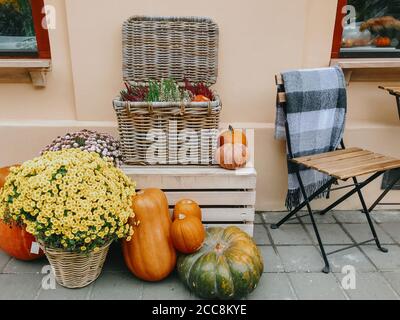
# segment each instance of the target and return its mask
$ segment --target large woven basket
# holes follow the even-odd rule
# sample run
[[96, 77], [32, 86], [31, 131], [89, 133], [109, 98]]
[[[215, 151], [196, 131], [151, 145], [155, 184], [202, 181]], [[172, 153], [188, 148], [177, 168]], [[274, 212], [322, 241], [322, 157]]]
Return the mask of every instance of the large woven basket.
[[83, 253], [78, 253], [68, 252], [58, 249], [44, 248], [46, 256], [54, 270], [56, 279], [59, 284], [64, 287], [73, 289], [74, 288], [82, 288], [89, 285], [97, 279], [101, 273], [111, 242], [101, 248], [98, 252], [92, 252], [87, 254]]
[[[210, 165], [214, 163], [214, 156], [216, 148], [220, 117], [222, 106], [218, 96], [214, 102], [168, 103], [125, 102], [117, 98], [113, 101], [114, 108], [117, 114], [123, 159], [126, 164], [137, 165], [172, 165], [181, 164]], [[152, 17], [134, 16], [126, 21], [123, 26], [123, 75], [124, 81], [137, 84], [147, 84], [149, 80], [173, 79], [182, 85], [184, 78], [196, 83], [203, 82], [209, 85], [215, 84], [218, 73], [218, 45], [219, 33], [218, 26], [211, 20], [207, 18], [189, 17]], [[188, 156], [182, 156], [186, 149]]]

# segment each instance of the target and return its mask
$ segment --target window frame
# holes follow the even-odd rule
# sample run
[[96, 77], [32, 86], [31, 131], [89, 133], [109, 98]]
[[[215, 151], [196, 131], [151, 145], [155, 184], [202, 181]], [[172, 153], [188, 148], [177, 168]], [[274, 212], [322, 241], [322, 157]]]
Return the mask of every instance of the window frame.
[[341, 53], [343, 34], [343, 27], [342, 23], [343, 19], [346, 15], [346, 13], [342, 13], [342, 8], [348, 4], [348, 0], [338, 0], [337, 10], [334, 30], [332, 50], [331, 55], [331, 59], [363, 59], [367, 58], [372, 59], [383, 59], [387, 60], [394, 59], [400, 59], [400, 53], [382, 53], [378, 54], [373, 52], [364, 51], [366, 52], [358, 52], [354, 54], [350, 52], [343, 55]]
[[342, 13], [342, 8], [348, 4], [347, 0], [338, 0], [336, 16], [334, 32], [332, 49], [331, 58], [334, 59], [339, 59], [340, 57], [340, 52], [342, 44], [343, 32], [343, 28], [342, 21], [345, 16], [346, 15]]
[[32, 10], [32, 15], [34, 26], [37, 43], [38, 51], [36, 54], [17, 53], [9, 55], [0, 55], [0, 59], [51, 59], [51, 53], [49, 35], [48, 29], [42, 27], [42, 21], [45, 21], [46, 17], [44, 6], [44, 0], [29, 0]]

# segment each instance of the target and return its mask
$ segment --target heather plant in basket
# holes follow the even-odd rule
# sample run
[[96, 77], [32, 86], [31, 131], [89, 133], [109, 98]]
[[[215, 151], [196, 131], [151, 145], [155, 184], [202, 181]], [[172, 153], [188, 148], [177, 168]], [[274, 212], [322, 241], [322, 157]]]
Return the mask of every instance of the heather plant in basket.
[[214, 101], [215, 99], [214, 93], [212, 91], [206, 84], [202, 83], [193, 84], [185, 78], [185, 90], [189, 92], [194, 97], [199, 96], [203, 96], [211, 101]]
[[103, 246], [117, 239], [126, 238], [130, 240], [133, 235], [133, 230], [128, 222], [130, 218], [134, 225], [134, 214], [131, 208], [132, 197], [135, 193], [135, 185], [124, 173], [109, 162], [103, 160], [98, 154], [74, 149], [53, 152], [47, 152], [42, 156], [25, 163], [20, 167], [13, 167], [6, 183], [0, 194], [0, 219], [25, 225], [27, 231], [35, 236], [37, 240], [47, 248], [60, 249], [70, 252], [85, 253], [96, 252]]
[[41, 153], [42, 154], [48, 151], [57, 151], [74, 148], [98, 153], [103, 159], [113, 162], [118, 167], [122, 162], [122, 153], [120, 150], [120, 142], [110, 135], [108, 134], [87, 130], [87, 129], [73, 133], [69, 133], [62, 137], [61, 136], [57, 138], [49, 145], [45, 147]]
[[148, 103], [157, 102], [199, 102], [195, 98], [199, 96], [203, 96], [210, 101], [214, 101], [215, 97], [213, 92], [206, 84], [202, 83], [194, 84], [187, 80], [185, 80], [184, 86], [180, 86], [177, 82], [171, 79], [164, 79], [160, 81], [148, 80], [147, 86], [125, 83], [126, 89], [121, 92], [121, 98], [123, 101], [138, 102], [150, 102]]

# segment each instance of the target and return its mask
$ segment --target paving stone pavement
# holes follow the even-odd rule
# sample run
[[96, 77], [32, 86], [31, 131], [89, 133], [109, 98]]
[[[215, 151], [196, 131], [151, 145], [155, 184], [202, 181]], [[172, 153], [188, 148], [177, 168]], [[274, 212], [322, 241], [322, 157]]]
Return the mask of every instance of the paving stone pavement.
[[[257, 288], [247, 299], [252, 300], [320, 300], [329, 299], [342, 300], [346, 299], [367, 300], [393, 299], [400, 300], [400, 211], [376, 212], [373, 216], [383, 246], [388, 249], [389, 253], [381, 253], [373, 242], [329, 256], [332, 269], [332, 273], [328, 275], [322, 273], [323, 261], [320, 254], [313, 228], [308, 217], [296, 219], [276, 230], [271, 230], [270, 225], [279, 221], [287, 213], [277, 212], [258, 213], [256, 220], [254, 238], [263, 256], [265, 267], [264, 273]], [[192, 300], [197, 299], [180, 281], [176, 273], [161, 283], [149, 283], [140, 281], [133, 276], [125, 266], [119, 244], [113, 244], [101, 275], [97, 281], [86, 288], [70, 290], [57, 285], [55, 290], [44, 288], [49, 284], [45, 267], [49, 264], [45, 258], [35, 262], [20, 262], [0, 252], [0, 300], [16, 299], [57, 300], [109, 300], [113, 299], [134, 300]], [[320, 228], [322, 240], [326, 245], [326, 250], [329, 252], [372, 238], [364, 214], [358, 211], [338, 211], [324, 216], [315, 215], [316, 220]], [[355, 272], [354, 283], [351, 277], [351, 271]]]

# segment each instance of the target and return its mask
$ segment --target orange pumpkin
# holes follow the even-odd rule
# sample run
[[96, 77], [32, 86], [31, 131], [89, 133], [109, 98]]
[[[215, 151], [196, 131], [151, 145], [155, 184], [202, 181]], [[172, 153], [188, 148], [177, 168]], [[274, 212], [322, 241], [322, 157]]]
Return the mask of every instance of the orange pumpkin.
[[7, 253], [9, 255], [19, 260], [26, 261], [30, 261], [38, 259], [44, 256], [43, 250], [40, 250], [39, 254], [32, 254], [31, 251], [32, 243], [36, 241], [34, 236], [25, 231], [25, 228], [14, 224], [9, 225], [0, 220], [0, 249]]
[[219, 137], [219, 147], [215, 155], [215, 161], [223, 168], [229, 170], [234, 170], [245, 167], [249, 159], [249, 154], [247, 146], [247, 139], [246, 135], [243, 130], [239, 130], [235, 129], [230, 125], [228, 130], [222, 133]]
[[247, 138], [243, 130], [234, 129], [231, 125], [228, 130], [222, 133], [219, 138], [219, 147], [217, 150], [215, 157], [216, 157], [216, 161], [221, 167], [229, 170], [233, 170], [244, 167], [248, 163], [249, 155], [247, 145]]
[[210, 102], [211, 100], [203, 95], [196, 95], [193, 100], [193, 102]]
[[[12, 224], [7, 224], [0, 220], [0, 249], [7, 253], [9, 255], [17, 259], [25, 261], [29, 261], [37, 259], [43, 257], [44, 253], [40, 250], [39, 254], [32, 254], [31, 249], [32, 243], [35, 242], [35, 238], [24, 230], [26, 229], [14, 223]], [[0, 168], [0, 189], [5, 185], [6, 179], [10, 172], [10, 167]]]
[[200, 207], [195, 201], [187, 199], [182, 199], [184, 200], [181, 200], [175, 205], [173, 213], [173, 220], [178, 219], [179, 215], [183, 214], [187, 216], [193, 216], [197, 217], [201, 222], [202, 220], [202, 212]]
[[186, 254], [191, 254], [196, 252], [200, 250], [205, 240], [205, 230], [203, 225], [200, 220], [196, 217], [192, 216], [187, 216], [181, 213], [178, 218], [172, 223], [171, 233], [174, 246], [179, 252]]
[[133, 198], [133, 203], [132, 207], [136, 216], [135, 218], [139, 223], [137, 226], [133, 224], [135, 232], [131, 241], [123, 241], [122, 247], [125, 262], [130, 271], [137, 277], [143, 280], [153, 282], [163, 280], [174, 270], [176, 263], [176, 252], [173, 246], [171, 235], [171, 219], [166, 195], [160, 189], [147, 189], [138, 193]]
[[219, 146], [222, 146], [226, 144], [237, 144], [247, 146], [247, 138], [245, 133], [244, 130], [241, 130], [235, 129], [231, 126], [229, 126], [229, 129], [223, 132], [219, 137]]
[[0, 168], [0, 189], [3, 188], [3, 187], [10, 172], [10, 168], [13, 167], [17, 167], [21, 165], [13, 165], [15, 166], [7, 167]]
[[379, 37], [375, 39], [375, 45], [378, 47], [388, 47], [390, 46], [392, 41], [391, 40], [389, 37]]
[[243, 145], [236, 145], [229, 144], [221, 147], [217, 149], [216, 156], [216, 160], [219, 165], [223, 168], [229, 170], [234, 170], [245, 167], [248, 161], [249, 157], [248, 148]]

